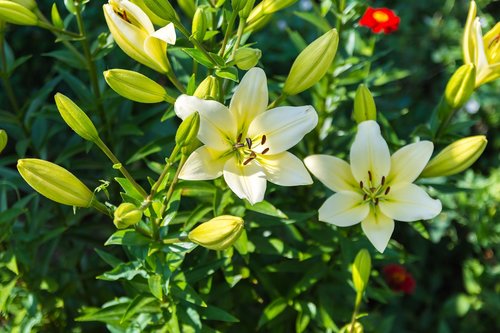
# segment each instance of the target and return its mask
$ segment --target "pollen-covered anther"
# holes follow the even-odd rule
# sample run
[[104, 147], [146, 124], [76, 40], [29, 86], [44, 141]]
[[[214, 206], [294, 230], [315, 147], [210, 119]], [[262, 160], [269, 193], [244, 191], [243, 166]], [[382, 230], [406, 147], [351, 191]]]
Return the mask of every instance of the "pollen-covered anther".
[[385, 176], [382, 176], [381, 181], [381, 185], [383, 186], [385, 182], [385, 178], [386, 180]]
[[372, 181], [372, 176], [371, 171], [368, 171], [368, 174], [370, 182]]
[[387, 195], [390, 191], [390, 186], [388, 187], [387, 188], [384, 193], [384, 195]]
[[248, 149], [251, 149], [252, 147], [252, 140], [249, 138], [244, 139], [246, 140], [247, 145]]
[[261, 145], [265, 144], [265, 143], [267, 139], [266, 135], [262, 135], [261, 141]]
[[361, 180], [359, 184], [361, 189], [363, 189], [364, 188], [363, 183]]
[[266, 154], [269, 150], [269, 148], [265, 148], [261, 153], [262, 154]]

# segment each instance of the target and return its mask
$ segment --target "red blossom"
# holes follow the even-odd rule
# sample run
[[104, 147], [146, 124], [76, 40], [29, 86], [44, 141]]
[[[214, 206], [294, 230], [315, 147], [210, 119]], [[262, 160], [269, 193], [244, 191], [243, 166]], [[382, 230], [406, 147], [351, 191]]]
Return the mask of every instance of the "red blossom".
[[411, 274], [402, 266], [397, 264], [388, 264], [383, 269], [383, 274], [386, 281], [390, 288], [395, 291], [399, 292], [403, 292], [409, 294], [413, 293], [416, 286], [415, 280]]
[[368, 7], [359, 22], [360, 25], [370, 28], [372, 32], [377, 33], [384, 32], [384, 34], [388, 34], [393, 32], [397, 30], [400, 22], [400, 18], [391, 10], [387, 8], [376, 8]]

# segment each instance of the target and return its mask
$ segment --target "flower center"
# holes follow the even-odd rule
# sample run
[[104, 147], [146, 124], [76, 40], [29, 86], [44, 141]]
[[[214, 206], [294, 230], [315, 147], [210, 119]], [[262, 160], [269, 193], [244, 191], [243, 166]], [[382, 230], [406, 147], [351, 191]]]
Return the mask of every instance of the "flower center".
[[243, 133], [240, 133], [237, 138], [236, 143], [233, 144], [233, 151], [237, 152], [239, 160], [242, 165], [247, 165], [256, 158], [258, 154], [264, 155], [270, 150], [267, 148], [263, 149], [260, 153], [255, 151], [255, 147], [256, 148], [265, 144], [267, 140], [266, 135], [262, 135], [260, 139], [256, 144], [251, 138], [247, 137], [242, 141]]
[[380, 183], [378, 185], [373, 182], [372, 175], [371, 171], [368, 171], [368, 177], [369, 179], [368, 184], [364, 184], [363, 181], [360, 181], [359, 185], [364, 194], [363, 197], [364, 202], [370, 203], [374, 205], [378, 205], [379, 201], [386, 195], [390, 192], [390, 186], [385, 186], [386, 177], [382, 176]]
[[381, 11], [374, 11], [372, 15], [375, 20], [380, 23], [383, 23], [388, 21], [389, 19], [389, 15]]

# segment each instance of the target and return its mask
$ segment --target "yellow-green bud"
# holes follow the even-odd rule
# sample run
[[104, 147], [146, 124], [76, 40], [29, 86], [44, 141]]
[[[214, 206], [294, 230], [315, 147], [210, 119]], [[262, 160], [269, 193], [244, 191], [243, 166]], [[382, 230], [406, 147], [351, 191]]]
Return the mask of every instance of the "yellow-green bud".
[[196, 9], [196, 5], [194, 0], [178, 0], [177, 3], [179, 6], [188, 17], [191, 18], [193, 17]]
[[471, 166], [480, 156], [484, 150], [487, 144], [487, 140], [485, 136], [481, 135], [468, 137], [455, 141], [446, 147], [435, 157], [429, 162], [419, 177], [423, 178], [427, 178], [452, 175], [460, 172]]
[[294, 4], [298, 0], [264, 0], [262, 5], [264, 14], [268, 15], [283, 9], [290, 6]]
[[217, 100], [219, 96], [220, 90], [219, 84], [216, 77], [214, 76], [209, 76], [203, 80], [200, 84], [195, 91], [193, 95], [199, 98], [204, 99], [212, 99]]
[[447, 84], [445, 91], [444, 97], [447, 104], [453, 109], [458, 109], [468, 101], [475, 88], [475, 78], [476, 70], [474, 64], [466, 64], [458, 68], [452, 76]]
[[94, 196], [91, 190], [75, 176], [67, 170], [53, 163], [44, 160], [28, 158], [30, 159], [22, 159], [18, 160], [17, 169], [26, 182], [35, 190], [42, 195], [53, 201], [66, 205], [81, 207], [87, 207], [91, 206]]
[[245, 0], [232, 0], [231, 3], [231, 4], [233, 11], [238, 12], [243, 9], [244, 6], [246, 2]]
[[130, 203], [121, 203], [114, 213], [114, 217], [113, 222], [118, 229], [124, 229], [137, 223], [141, 220], [143, 215], [143, 211], [137, 208], [134, 204]]
[[244, 223], [242, 218], [228, 215], [225, 215], [216, 217], [207, 222], [203, 223], [191, 231], [188, 235], [189, 240], [208, 249], [217, 250], [223, 250], [231, 246], [239, 237], [243, 231]]
[[115, 92], [124, 97], [133, 101], [144, 103], [158, 103], [170, 99], [166, 91], [162, 86], [146, 76], [140, 73], [133, 71], [121, 69], [112, 69], [104, 72], [104, 77], [107, 83]]
[[466, 24], [464, 30], [462, 43], [463, 59], [465, 64], [474, 63], [475, 55], [474, 28], [473, 28], [475, 17], [476, 19], [477, 7], [475, 1], [470, 1], [470, 4]]
[[207, 29], [207, 17], [205, 12], [202, 7], [198, 7], [194, 15], [192, 23], [192, 35], [195, 39], [199, 41], [203, 41], [203, 39], [206, 33]]
[[295, 95], [311, 87], [321, 79], [327, 72], [336, 54], [338, 43], [338, 34], [336, 29], [332, 29], [314, 41], [301, 52], [295, 60], [288, 76], [285, 82], [283, 90], [286, 95]]
[[180, 125], [176, 133], [175, 137], [175, 141], [178, 146], [183, 147], [189, 145], [197, 136], [200, 124], [200, 117], [198, 112], [194, 112], [183, 121]]
[[365, 249], [361, 249], [356, 256], [352, 268], [352, 278], [355, 290], [358, 294], [363, 292], [366, 288], [370, 276], [371, 268], [371, 258], [369, 252]]
[[71, 99], [60, 93], [55, 94], [55, 101], [60, 114], [69, 127], [80, 136], [86, 140], [90, 141], [95, 142], [99, 140], [99, 136], [97, 131], [90, 118], [86, 115], [84, 111], [79, 108]]
[[355, 120], [358, 124], [364, 121], [369, 120], [376, 120], [376, 108], [374, 100], [372, 95], [368, 88], [364, 85], [360, 84], [356, 92], [354, 102], [354, 109], [353, 116]]
[[[364, 331], [364, 329], [361, 323], [356, 321], [354, 324], [352, 324], [350, 323], [344, 326], [340, 329], [339, 333], [363, 333]], [[351, 327], [354, 326], [353, 328]]]
[[6, 146], [8, 141], [8, 137], [6, 131], [2, 129], [0, 129], [0, 154], [3, 151]]
[[249, 17], [251, 11], [252, 11], [255, 1], [256, 0], [247, 0], [243, 7], [240, 11], [239, 14], [240, 18], [244, 20]]
[[164, 19], [163, 19], [158, 16], [145, 4], [144, 0], [129, 0], [133, 3], [142, 9], [150, 19], [155, 25], [163, 27], [167, 25], [167, 24], [171, 22]]
[[31, 11], [33, 11], [36, 7], [37, 9], [37, 5], [36, 1], [32, 0], [9, 0], [11, 1], [19, 4], [25, 7]]
[[148, 8], [154, 13], [161, 18], [168, 21], [169, 22], [174, 22], [178, 20], [178, 18], [177, 14], [172, 6], [168, 0], [144, 0], [145, 3]]
[[5, 0], [0, 0], [0, 19], [13, 24], [22, 25], [33, 26], [38, 24], [38, 19], [36, 15], [28, 8], [23, 5], [16, 2]]
[[256, 65], [261, 57], [262, 53], [259, 49], [247, 48], [241, 48], [236, 51], [234, 58], [235, 63], [238, 68], [242, 70], [248, 70]]

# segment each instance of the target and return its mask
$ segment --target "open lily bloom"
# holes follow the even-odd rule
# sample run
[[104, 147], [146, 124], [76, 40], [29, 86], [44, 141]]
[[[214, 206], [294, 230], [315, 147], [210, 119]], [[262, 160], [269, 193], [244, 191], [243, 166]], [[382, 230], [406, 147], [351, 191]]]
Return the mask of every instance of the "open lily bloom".
[[154, 27], [150, 19], [144, 11], [138, 6], [127, 0], [109, 0], [108, 4], [103, 5], [104, 15], [109, 29], [114, 39], [121, 49], [129, 56], [135, 60], [161, 73], [168, 73], [170, 66], [166, 54], [167, 44], [175, 44], [176, 38], [174, 25], [170, 23], [164, 27], [155, 31]]
[[491, 29], [483, 38], [481, 24], [479, 18], [476, 18], [473, 25], [474, 40], [475, 44], [474, 63], [476, 67], [476, 87], [499, 78], [500, 78], [500, 23], [497, 23], [493, 29]]
[[424, 168], [432, 155], [433, 145], [430, 141], [423, 141], [405, 146], [390, 156], [388, 145], [381, 135], [379, 126], [373, 119], [359, 123], [358, 131], [350, 151], [350, 159], [351, 165], [341, 159], [327, 155], [314, 155], [307, 157], [304, 161], [308, 169], [324, 184], [336, 193], [325, 201], [319, 210], [319, 220], [343, 227], [351, 226], [361, 222], [362, 229], [368, 238], [378, 251], [384, 251], [394, 230], [394, 220], [409, 222], [424, 219], [430, 219], [438, 215], [441, 211], [441, 201], [430, 198], [426, 192], [413, 183]]
[[180, 95], [175, 104], [175, 112], [180, 118], [184, 119], [194, 112], [200, 112], [200, 127], [197, 138], [204, 144], [190, 155], [180, 173], [179, 178], [186, 180], [208, 180], [217, 178], [222, 175], [230, 188], [240, 198], [247, 199], [252, 205], [263, 200], [267, 183], [266, 179], [275, 184], [285, 186], [293, 186], [311, 184], [312, 180], [301, 160], [287, 151], [296, 144], [315, 127], [318, 121], [317, 113], [312, 106], [291, 107], [287, 106], [266, 110], [268, 102], [267, 80], [264, 71], [259, 68], [252, 68], [243, 77], [232, 98], [229, 108], [216, 101], [200, 99], [194, 96]]

